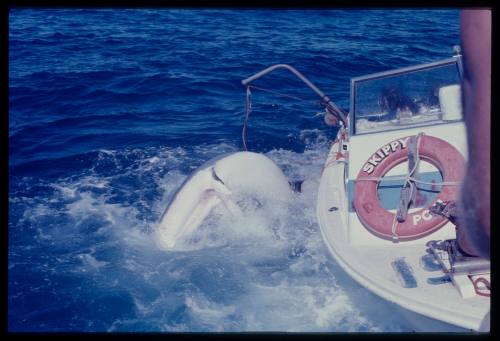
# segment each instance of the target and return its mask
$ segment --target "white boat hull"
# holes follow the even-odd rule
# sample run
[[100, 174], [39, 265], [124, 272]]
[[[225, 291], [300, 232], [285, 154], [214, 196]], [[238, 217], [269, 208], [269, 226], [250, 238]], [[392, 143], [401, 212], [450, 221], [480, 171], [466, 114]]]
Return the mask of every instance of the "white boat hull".
[[[353, 167], [345, 153], [343, 158], [338, 152], [342, 150], [338, 141], [332, 145], [323, 170], [317, 198], [317, 215], [323, 238], [335, 260], [348, 274], [365, 287], [381, 297], [410, 311], [441, 322], [469, 330], [480, 331], [489, 331], [489, 321], [490, 301], [488, 297], [475, 295], [464, 299], [451, 282], [436, 285], [427, 283], [428, 278], [436, 278], [444, 275], [442, 271], [427, 271], [421, 265], [421, 259], [426, 253], [426, 242], [430, 240], [439, 240], [454, 237], [454, 228], [451, 223], [429, 236], [414, 241], [397, 243], [379, 238], [368, 232], [356, 219], [356, 212], [349, 210], [348, 173], [356, 171], [345, 167]], [[416, 287], [409, 288], [402, 285], [397, 273], [391, 264], [398, 259], [403, 259], [412, 270], [416, 283]], [[366, 155], [371, 152], [370, 148], [376, 148], [377, 142], [367, 147]], [[391, 140], [394, 136], [384, 138], [384, 141]]]

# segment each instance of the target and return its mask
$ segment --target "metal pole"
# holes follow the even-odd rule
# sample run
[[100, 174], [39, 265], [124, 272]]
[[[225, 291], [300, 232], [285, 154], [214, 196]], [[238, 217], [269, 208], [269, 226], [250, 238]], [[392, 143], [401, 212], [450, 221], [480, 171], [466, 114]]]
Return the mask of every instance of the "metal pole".
[[275, 64], [259, 72], [252, 76], [242, 80], [242, 84], [246, 86], [253, 81], [271, 72], [276, 69], [280, 68], [284, 68], [290, 71], [294, 74], [300, 79], [320, 97], [325, 103], [327, 110], [331, 111], [333, 114], [337, 114], [346, 128], [347, 124], [347, 121], [343, 110], [333, 103], [329, 97], [325, 94], [310, 81], [301, 73], [297, 70], [291, 66], [287, 64]]

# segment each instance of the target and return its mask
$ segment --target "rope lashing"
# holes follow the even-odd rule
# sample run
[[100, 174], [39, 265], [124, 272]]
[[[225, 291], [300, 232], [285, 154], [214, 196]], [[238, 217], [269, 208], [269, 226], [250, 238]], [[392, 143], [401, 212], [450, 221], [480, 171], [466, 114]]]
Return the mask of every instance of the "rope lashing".
[[309, 100], [296, 96], [294, 96], [283, 93], [278, 92], [268, 89], [251, 85], [247, 85], [247, 89], [249, 87], [254, 89], [273, 94], [279, 96], [283, 97], [297, 100], [305, 102], [316, 103], [314, 104], [319, 104], [322, 102]]
[[[245, 120], [242, 132], [243, 144], [245, 151], [247, 148], [245, 139], [246, 137], [246, 126], [250, 109], [250, 83], [277, 69], [285, 69], [289, 71], [302, 81], [315, 93], [321, 98], [320, 104], [324, 106], [327, 112], [336, 117], [342, 124], [344, 128], [348, 126], [347, 117], [347, 113], [336, 105], [333, 101], [301, 73], [292, 66], [285, 64], [275, 64], [241, 81], [242, 84], [247, 87], [247, 99], [245, 116]], [[292, 96], [267, 89], [251, 86], [256, 89], [284, 97], [291, 98], [302, 101], [308, 101], [297, 96]]]
[[405, 222], [408, 210], [411, 204], [414, 200], [415, 190], [416, 192], [416, 186], [414, 182], [409, 179], [414, 175], [414, 174], [418, 166], [420, 158], [419, 157], [419, 152], [420, 138], [423, 133], [420, 133], [416, 136], [411, 136], [408, 149], [408, 167], [409, 169], [404, 182], [402, 190], [401, 189], [400, 203], [393, 222], [391, 230], [394, 241], [400, 238], [397, 234], [397, 227], [400, 222]]
[[249, 151], [248, 150], [246, 143], [246, 130], [248, 119], [251, 109], [251, 102], [250, 98], [251, 96], [250, 85], [247, 85], [246, 92], [246, 100], [245, 113], [244, 122], [242, 130], [242, 138], [243, 146], [245, 151]]
[[242, 129], [242, 140], [244, 151], [248, 151], [246, 140], [246, 133], [248, 121], [252, 106], [251, 103], [251, 88], [265, 92], [275, 95], [300, 101], [305, 102], [313, 103], [319, 106], [322, 105], [320, 101], [307, 100], [303, 98], [282, 93], [278, 92], [268, 89], [259, 87], [252, 85], [246, 85], [246, 99], [245, 112], [244, 121]]
[[[457, 186], [461, 184], [461, 182], [430, 182], [417, 179], [413, 177], [409, 177], [405, 176], [406, 177], [391, 177], [391, 180], [404, 180], [406, 181], [408, 179], [416, 183], [429, 185], [444, 186]], [[360, 178], [349, 180], [352, 181], [380, 181], [384, 179], [384, 177], [375, 177], [377, 178], [371, 177], [373, 178]]]

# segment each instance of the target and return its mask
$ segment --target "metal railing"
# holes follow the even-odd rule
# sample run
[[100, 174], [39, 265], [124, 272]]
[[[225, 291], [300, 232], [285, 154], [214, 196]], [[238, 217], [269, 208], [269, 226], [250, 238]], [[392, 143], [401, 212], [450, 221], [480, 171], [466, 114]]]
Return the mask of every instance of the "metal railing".
[[271, 72], [276, 69], [281, 68], [287, 69], [295, 75], [301, 80], [321, 98], [322, 103], [325, 107], [327, 111], [339, 119], [342, 123], [344, 127], [347, 127], [347, 118], [346, 120], [347, 113], [340, 108], [324, 93], [300, 72], [291, 66], [287, 64], [275, 64], [257, 73], [252, 76], [241, 81], [244, 86], [249, 86], [250, 83], [259, 78]]

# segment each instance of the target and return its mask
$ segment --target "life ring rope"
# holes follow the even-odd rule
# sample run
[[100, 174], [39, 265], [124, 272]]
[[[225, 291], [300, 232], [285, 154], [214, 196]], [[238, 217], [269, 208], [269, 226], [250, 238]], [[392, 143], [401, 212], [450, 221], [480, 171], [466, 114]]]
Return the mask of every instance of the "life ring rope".
[[[424, 134], [420, 132], [417, 136], [416, 161], [413, 168], [406, 176], [402, 177], [395, 177], [391, 179], [396, 180], [405, 180], [403, 187], [407, 185], [410, 181], [421, 184], [446, 186], [457, 186], [461, 183], [455, 181], [447, 182], [429, 182], [417, 179], [412, 176], [418, 166], [419, 160], [420, 162], [419, 155], [420, 137]], [[361, 178], [354, 179], [354, 181], [380, 181], [385, 177], [383, 176], [379, 177]]]
[[399, 223], [397, 220], [397, 216], [395, 213], [393, 220], [391, 228], [392, 237], [393, 241], [397, 241], [399, 239], [399, 235], [397, 233], [397, 227]]
[[[438, 186], [444, 188], [444, 186], [458, 186], [462, 183], [459, 181], [443, 181], [439, 182], [433, 181], [425, 181], [417, 178], [413, 175], [418, 166], [420, 160], [420, 153], [421, 137], [425, 134], [420, 133], [414, 136], [413, 155], [415, 161], [412, 169], [404, 176], [391, 177], [391, 180], [404, 181], [402, 188], [409, 187], [410, 192], [409, 197], [413, 197], [414, 191], [418, 190], [418, 185]], [[397, 241], [399, 238], [397, 231], [400, 221], [398, 221], [397, 215], [393, 215], [390, 232], [393, 241]], [[386, 172], [376, 178], [376, 176], [368, 177], [359, 176], [355, 179], [350, 180], [356, 182], [361, 181], [369, 181], [378, 183], [378, 182], [382, 181], [387, 173]], [[334, 143], [338, 142], [339, 146], [338, 145], [339, 150], [336, 154], [341, 154], [341, 149], [342, 143], [346, 138], [344, 133], [338, 135], [337, 139]], [[323, 170], [331, 166], [340, 162], [346, 163], [346, 161], [337, 157], [324, 166]], [[439, 171], [442, 173], [440, 166], [437, 166]]]
[[[419, 134], [392, 141], [381, 147], [369, 158], [359, 172], [355, 182], [353, 205], [361, 222], [372, 232], [381, 237], [396, 241], [400, 239], [405, 240], [417, 239], [433, 232], [445, 225], [448, 220], [443, 217], [439, 218], [430, 214], [430, 209], [423, 208], [411, 213], [407, 212], [414, 199], [413, 196], [418, 189], [417, 184], [433, 185], [442, 187], [436, 200], [444, 202], [455, 199], [461, 180], [465, 162], [463, 156], [454, 146], [439, 138], [419, 133]], [[377, 194], [377, 185], [392, 168], [406, 161], [408, 162], [408, 173], [404, 176], [395, 177], [390, 179], [403, 180], [400, 204], [396, 214], [384, 208], [381, 204]], [[415, 173], [421, 160], [428, 161], [438, 169], [442, 176], [442, 182], [432, 182], [416, 179]]]
[[[430, 182], [417, 179], [413, 177], [404, 177], [400, 176], [402, 177], [392, 177], [391, 180], [406, 180], [408, 179], [414, 182], [421, 184], [433, 185], [442, 186], [457, 186], [461, 184], [462, 183], [457, 181], [439, 182]], [[383, 177], [373, 177], [369, 178], [361, 178], [353, 179], [350, 181], [380, 181], [385, 178]]]
[[[419, 156], [419, 151], [421, 136], [424, 134], [422, 133], [417, 134], [415, 143], [416, 145], [414, 159], [415, 157], [413, 168], [407, 172], [405, 181], [402, 188], [403, 192], [408, 185], [410, 190], [409, 198], [413, 198], [414, 193], [416, 186], [410, 179], [418, 167], [420, 159]], [[393, 241], [397, 241], [399, 239], [399, 235], [397, 233], [397, 229], [399, 222], [397, 219], [397, 214], [395, 214], [393, 220], [391, 229], [392, 237]], [[408, 157], [409, 167], [411, 164], [410, 159], [410, 155], [411, 151], [410, 150]], [[413, 199], [409, 199], [408, 204], [407, 202], [408, 207]], [[400, 199], [401, 203], [403, 204], [403, 199]], [[406, 213], [403, 214], [406, 216]], [[399, 208], [398, 213], [399, 215]]]

